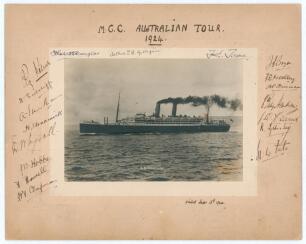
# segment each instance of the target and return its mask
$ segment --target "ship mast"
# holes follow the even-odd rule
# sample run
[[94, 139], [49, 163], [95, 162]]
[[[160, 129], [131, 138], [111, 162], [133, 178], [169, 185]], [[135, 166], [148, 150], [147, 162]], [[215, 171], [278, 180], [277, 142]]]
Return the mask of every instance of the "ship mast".
[[210, 97], [208, 99], [207, 105], [207, 109], [206, 122], [209, 123], [209, 118], [210, 106], [212, 105], [212, 101]]
[[209, 106], [208, 104], [207, 109], [206, 122], [209, 123], [209, 116], [210, 104]]
[[119, 94], [117, 107], [116, 116], [116, 122], [118, 122], [119, 115], [120, 101], [120, 91]]

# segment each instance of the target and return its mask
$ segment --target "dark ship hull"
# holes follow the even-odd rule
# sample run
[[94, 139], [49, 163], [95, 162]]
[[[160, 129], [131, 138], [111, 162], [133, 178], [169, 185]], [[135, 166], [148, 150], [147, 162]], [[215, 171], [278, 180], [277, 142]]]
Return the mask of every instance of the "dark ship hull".
[[88, 123], [80, 123], [80, 133], [83, 134], [125, 134], [148, 133], [187, 133], [210, 132], [228, 132], [230, 128], [230, 125], [225, 123], [220, 124], [214, 123], [210, 123], [198, 125], [148, 125], [126, 124], [110, 124]]

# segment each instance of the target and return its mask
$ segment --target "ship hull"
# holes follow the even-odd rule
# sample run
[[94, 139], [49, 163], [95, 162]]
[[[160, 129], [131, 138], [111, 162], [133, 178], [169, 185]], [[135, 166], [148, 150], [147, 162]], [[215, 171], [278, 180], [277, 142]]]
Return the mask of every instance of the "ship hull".
[[227, 124], [212, 124], [190, 125], [131, 125], [125, 124], [127, 125], [119, 124], [100, 124], [80, 123], [80, 133], [83, 134], [129, 134], [152, 133], [187, 133], [210, 132], [228, 132], [231, 126]]

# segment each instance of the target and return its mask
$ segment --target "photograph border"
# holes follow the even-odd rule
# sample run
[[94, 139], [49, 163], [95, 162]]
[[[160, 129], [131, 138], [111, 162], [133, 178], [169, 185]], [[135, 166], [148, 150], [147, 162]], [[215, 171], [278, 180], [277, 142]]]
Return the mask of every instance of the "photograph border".
[[154, 59], [238, 59], [242, 60], [243, 66], [243, 177], [243, 181], [232, 182], [228, 181], [185, 181], [177, 182], [173, 181], [161, 182], [130, 182], [126, 181], [120, 182], [68, 182], [64, 180], [64, 116], [57, 121], [58, 134], [50, 139], [50, 155], [54, 162], [51, 169], [51, 177], [57, 179], [58, 187], [51, 190], [51, 195], [66, 196], [200, 196], [253, 196], [257, 195], [257, 164], [256, 160], [257, 148], [257, 110], [257, 49], [251, 48], [236, 49], [232, 48], [119, 48], [109, 48], [105, 49], [97, 48], [49, 48], [50, 68], [49, 79], [56, 84], [55, 89], [50, 90], [49, 99], [62, 93], [63, 102], [58, 104], [56, 109], [64, 111], [64, 59], [69, 58], [83, 58], [88, 59], [92, 58], [115, 59], [121, 58], [128, 59]]

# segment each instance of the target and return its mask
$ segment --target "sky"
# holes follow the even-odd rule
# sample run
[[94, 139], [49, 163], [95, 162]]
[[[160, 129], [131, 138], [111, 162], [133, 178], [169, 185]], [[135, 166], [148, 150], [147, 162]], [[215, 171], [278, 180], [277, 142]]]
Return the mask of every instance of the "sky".
[[[119, 91], [121, 95], [120, 110], [119, 118], [131, 117], [138, 113], [152, 114], [154, 110], [157, 101], [168, 97], [205, 96], [215, 94], [233, 99], [236, 98], [242, 99], [242, 84], [243, 80], [242, 73], [243, 64], [238, 60], [179, 59], [65, 59], [65, 124], [77, 124], [82, 121], [87, 120], [93, 120], [103, 122], [103, 117], [108, 117], [110, 122], [115, 120], [118, 97]], [[207, 109], [203, 106], [193, 107], [190, 105], [178, 105], [177, 114], [196, 116], [205, 114]], [[215, 106], [210, 110], [210, 115], [215, 116], [242, 115], [241, 111], [234, 112], [226, 109], [220, 109]], [[167, 115], [171, 114], [171, 104], [165, 105], [161, 105], [161, 114]]]

